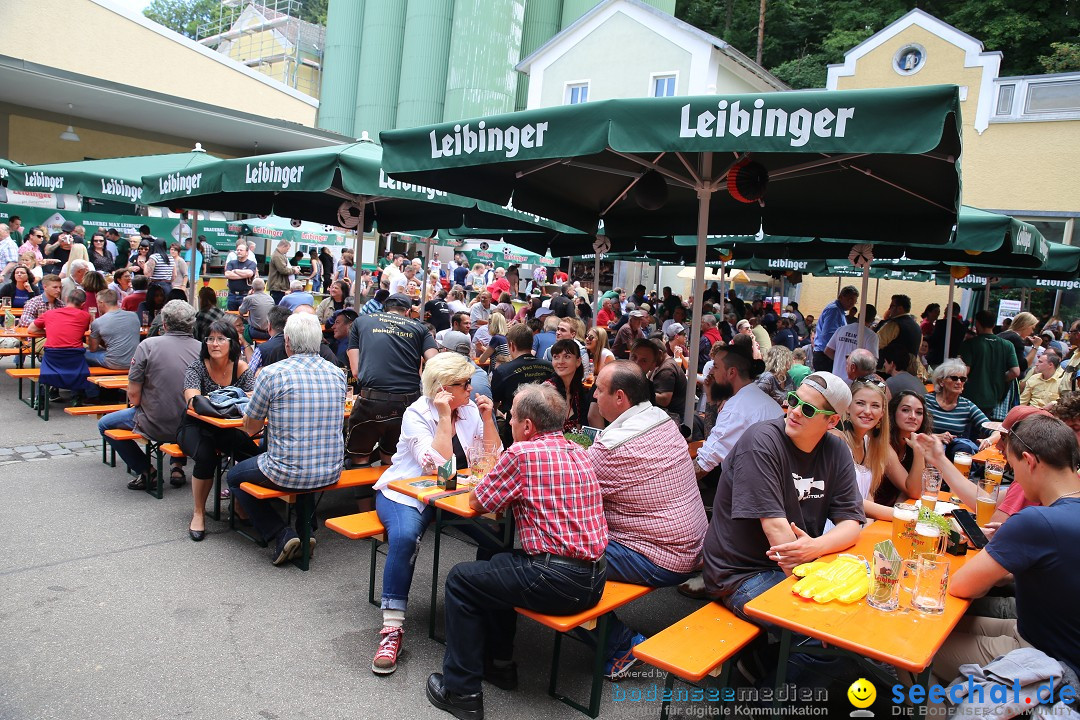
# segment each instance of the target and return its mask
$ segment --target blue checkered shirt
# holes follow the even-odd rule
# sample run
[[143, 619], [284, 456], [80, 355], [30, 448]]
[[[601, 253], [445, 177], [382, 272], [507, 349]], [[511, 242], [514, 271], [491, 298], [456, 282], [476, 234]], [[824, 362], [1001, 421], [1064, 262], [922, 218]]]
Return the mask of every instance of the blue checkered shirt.
[[260, 420], [268, 419], [266, 452], [257, 457], [260, 471], [277, 484], [292, 489], [311, 489], [334, 483], [339, 479], [343, 468], [344, 447], [342, 426], [344, 417], [345, 377], [341, 370], [318, 355], [295, 355], [262, 369], [256, 379], [254, 390], [245, 416]]
[[383, 304], [373, 298], [365, 303], [362, 307], [359, 314], [366, 315], [381, 312], [384, 310]]

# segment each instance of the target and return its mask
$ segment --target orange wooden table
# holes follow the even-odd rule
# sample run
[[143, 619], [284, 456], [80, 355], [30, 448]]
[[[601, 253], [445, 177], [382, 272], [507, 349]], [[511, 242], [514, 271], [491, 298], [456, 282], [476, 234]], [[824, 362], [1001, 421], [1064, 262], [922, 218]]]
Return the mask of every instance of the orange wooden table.
[[997, 460], [1005, 462], [1005, 458], [999, 450], [993, 446], [989, 446], [973, 455], [971, 460], [979, 462], [985, 462], [989, 460]]
[[200, 415], [193, 410], [189, 408], [187, 414], [215, 427], [223, 429], [243, 428], [243, 418], [220, 418], [209, 416]]
[[436, 639], [435, 628], [439, 581], [439, 567], [441, 532], [446, 527], [456, 525], [472, 525], [484, 533], [484, 537], [506, 550], [512, 549], [514, 534], [512, 516], [507, 516], [502, 523], [499, 516], [481, 513], [469, 507], [469, 489], [462, 488], [450, 492], [438, 487], [436, 475], [391, 481], [387, 487], [435, 508], [433, 561], [429, 618], [429, 638]]
[[95, 384], [104, 389], [117, 389], [126, 390], [128, 386], [128, 375], [121, 375], [91, 376], [87, 379], [90, 383]]
[[[834, 601], [823, 604], [801, 598], [790, 590], [798, 578], [790, 577], [747, 603], [744, 608], [747, 615], [783, 628], [777, 675], [777, 688], [783, 687], [792, 633], [805, 635], [864, 658], [871, 658], [910, 672], [925, 686], [934, 656], [966, 611], [971, 601], [947, 595], [945, 611], [940, 615], [928, 615], [909, 608], [883, 612], [870, 607], [864, 599], [849, 605]], [[891, 537], [891, 522], [876, 521], [863, 531], [853, 547], [842, 552], [870, 558], [875, 544]], [[967, 556], [946, 555], [952, 574], [967, 561]]]

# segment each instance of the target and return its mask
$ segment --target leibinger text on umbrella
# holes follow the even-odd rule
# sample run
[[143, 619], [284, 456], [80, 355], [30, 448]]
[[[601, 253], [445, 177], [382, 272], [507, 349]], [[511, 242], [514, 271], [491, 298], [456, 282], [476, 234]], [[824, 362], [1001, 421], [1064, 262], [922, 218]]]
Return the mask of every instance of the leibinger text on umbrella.
[[440, 138], [434, 130], [429, 133], [432, 159], [466, 154], [502, 151], [508, 159], [515, 157], [521, 148], [543, 147], [545, 133], [548, 129], [548, 122], [527, 124], [522, 127], [512, 126], [504, 128], [489, 126], [481, 119], [474, 130], [469, 124], [455, 124], [452, 133], [447, 133]]
[[288, 188], [290, 184], [301, 182], [303, 172], [306, 168], [305, 165], [276, 165], [274, 161], [266, 162], [260, 161], [253, 167], [250, 163], [245, 166], [244, 184], [258, 184], [271, 183], [280, 184], [283, 189]]
[[182, 191], [186, 194], [190, 194], [194, 189], [198, 189], [201, 183], [202, 173], [197, 173], [189, 175], [183, 175], [179, 173], [173, 173], [159, 179], [159, 195], [166, 195], [176, 193]]
[[40, 172], [33, 172], [24, 174], [24, 186], [27, 188], [47, 188], [51, 192], [62, 189], [66, 178], [59, 176], [50, 176]]
[[787, 259], [768, 259], [768, 267], [771, 269], [782, 269], [799, 271], [807, 269], [808, 265], [808, 261], [803, 261]]
[[845, 136], [847, 123], [855, 115], [855, 107], [838, 107], [834, 110], [824, 108], [815, 112], [802, 108], [790, 112], [779, 108], [764, 109], [765, 100], [760, 98], [754, 101], [752, 110], [743, 109], [741, 100], [735, 101], [719, 100], [715, 111], [705, 110], [692, 119], [690, 103], [681, 108], [680, 138], [739, 136], [749, 133], [750, 137], [779, 137], [790, 136], [790, 146], [800, 147], [806, 144], [812, 136], [823, 138]]
[[112, 195], [124, 197], [130, 199], [133, 203], [141, 197], [142, 187], [130, 185], [115, 179], [101, 179], [101, 191], [103, 195]]
[[405, 183], [387, 177], [382, 169], [379, 170], [379, 187], [382, 188], [410, 192], [415, 192], [424, 195], [430, 200], [438, 196], [442, 197], [446, 197], [448, 193], [423, 186], [415, 184]]

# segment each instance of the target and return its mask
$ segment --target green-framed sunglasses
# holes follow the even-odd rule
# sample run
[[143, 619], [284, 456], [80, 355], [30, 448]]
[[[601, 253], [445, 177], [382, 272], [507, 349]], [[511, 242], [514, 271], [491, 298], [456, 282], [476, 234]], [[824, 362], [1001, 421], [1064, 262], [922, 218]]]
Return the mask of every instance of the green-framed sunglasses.
[[811, 419], [818, 414], [829, 416], [838, 414], [834, 411], [821, 409], [799, 397], [796, 392], [789, 391], [787, 395], [787, 401], [790, 411], [801, 407], [801, 412], [807, 419]]

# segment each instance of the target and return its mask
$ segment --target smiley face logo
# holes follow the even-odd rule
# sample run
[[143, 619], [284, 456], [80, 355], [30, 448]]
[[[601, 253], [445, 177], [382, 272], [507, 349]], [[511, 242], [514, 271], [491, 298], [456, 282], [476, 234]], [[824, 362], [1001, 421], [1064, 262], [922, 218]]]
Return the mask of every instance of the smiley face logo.
[[876, 698], [876, 689], [874, 685], [864, 678], [859, 678], [848, 688], [847, 697], [853, 706], [860, 709], [864, 709], [873, 704]]

